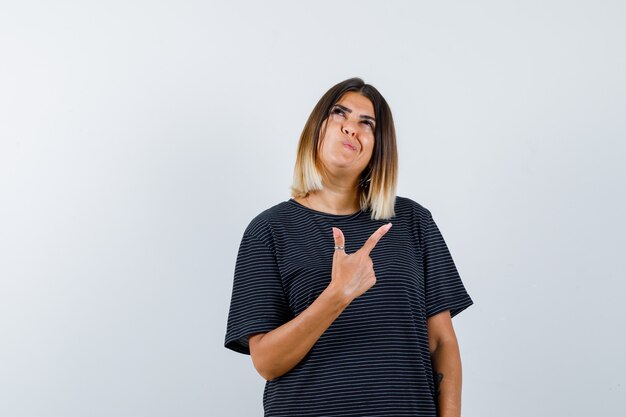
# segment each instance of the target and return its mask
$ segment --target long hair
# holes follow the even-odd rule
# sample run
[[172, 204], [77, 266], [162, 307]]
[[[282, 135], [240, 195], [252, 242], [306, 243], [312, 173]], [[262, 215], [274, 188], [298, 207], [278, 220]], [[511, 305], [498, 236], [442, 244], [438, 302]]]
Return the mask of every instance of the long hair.
[[376, 121], [374, 135], [374, 145], [371, 160], [361, 173], [358, 188], [361, 211], [372, 210], [371, 220], [387, 220], [395, 215], [394, 209], [396, 193], [398, 170], [397, 151], [395, 129], [390, 108], [377, 89], [358, 78], [350, 78], [331, 87], [321, 98], [313, 109], [304, 127], [299, 140], [291, 193], [292, 197], [306, 197], [310, 191], [323, 189], [323, 167], [318, 157], [320, 139], [325, 133], [324, 121], [329, 117], [332, 107], [348, 92], [356, 92], [368, 98], [373, 104]]

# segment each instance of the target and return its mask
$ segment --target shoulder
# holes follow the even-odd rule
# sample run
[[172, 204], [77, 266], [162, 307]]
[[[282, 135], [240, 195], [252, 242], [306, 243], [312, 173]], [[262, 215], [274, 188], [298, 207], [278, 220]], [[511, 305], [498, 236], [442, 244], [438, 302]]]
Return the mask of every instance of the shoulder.
[[284, 201], [263, 210], [252, 218], [245, 229], [244, 236], [252, 236], [262, 241], [269, 246], [273, 246], [273, 239], [275, 227], [285, 221], [289, 214], [288, 201]]
[[414, 218], [420, 222], [426, 220], [432, 216], [430, 210], [423, 205], [416, 201], [410, 198], [401, 196], [396, 196], [395, 205], [395, 209], [396, 213], [410, 213]]

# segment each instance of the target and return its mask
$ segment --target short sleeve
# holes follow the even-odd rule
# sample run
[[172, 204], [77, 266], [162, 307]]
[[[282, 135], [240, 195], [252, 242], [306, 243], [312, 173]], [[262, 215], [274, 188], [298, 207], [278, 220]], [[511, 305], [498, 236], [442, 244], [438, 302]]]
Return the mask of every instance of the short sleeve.
[[230, 306], [224, 346], [232, 351], [250, 355], [248, 335], [259, 332], [268, 332], [290, 320], [291, 316], [290, 311], [283, 289], [281, 279], [274, 252], [262, 241], [257, 237], [251, 234], [244, 233], [238, 252], [235, 268]]
[[448, 248], [438, 227], [429, 213], [423, 232], [423, 253], [425, 280], [426, 317], [429, 317], [449, 309], [452, 317], [474, 304], [463, 284]]

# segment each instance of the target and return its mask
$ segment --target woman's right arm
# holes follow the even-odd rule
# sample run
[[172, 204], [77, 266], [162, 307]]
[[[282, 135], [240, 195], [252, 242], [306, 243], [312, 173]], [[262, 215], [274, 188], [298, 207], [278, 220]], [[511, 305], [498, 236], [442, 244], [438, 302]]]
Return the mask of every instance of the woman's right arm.
[[299, 363], [326, 330], [349, 304], [341, 297], [340, 293], [329, 285], [311, 305], [295, 318], [273, 330], [269, 332], [256, 334], [249, 337], [250, 352], [254, 366], [262, 377], [267, 380], [272, 380], [286, 373]]
[[[361, 249], [350, 255], [341, 250], [334, 251], [331, 283], [309, 307], [293, 319], [269, 332], [256, 334], [249, 337], [250, 352], [253, 363], [260, 375], [267, 380], [272, 380], [285, 374], [301, 361], [325, 331], [352, 301], [373, 286], [376, 281], [372, 261], [369, 254], [379, 240], [392, 227], [390, 223], [382, 226], [370, 236]], [[335, 245], [345, 246], [345, 239], [340, 229], [333, 228]]]

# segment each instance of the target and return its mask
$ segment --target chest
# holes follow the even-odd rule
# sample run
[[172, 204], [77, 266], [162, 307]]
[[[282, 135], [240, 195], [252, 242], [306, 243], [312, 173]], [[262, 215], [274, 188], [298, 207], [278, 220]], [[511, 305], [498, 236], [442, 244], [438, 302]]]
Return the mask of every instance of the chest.
[[[384, 306], [388, 303], [404, 302], [416, 306], [423, 305], [424, 293], [424, 277], [422, 255], [419, 245], [407, 228], [398, 227], [394, 224], [387, 234], [378, 242], [370, 254], [377, 282], [365, 293], [359, 297], [358, 302]], [[310, 306], [331, 282], [334, 246], [331, 227], [328, 226], [328, 236], [318, 233], [308, 233], [296, 234], [290, 239], [281, 239], [285, 243], [277, 247], [277, 256], [283, 287], [294, 317]], [[379, 226], [374, 225], [368, 228], [342, 228], [346, 242], [345, 247], [346, 253], [351, 254], [360, 249], [368, 238]]]

